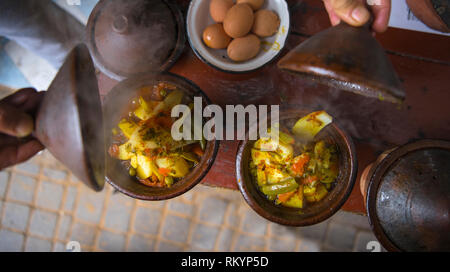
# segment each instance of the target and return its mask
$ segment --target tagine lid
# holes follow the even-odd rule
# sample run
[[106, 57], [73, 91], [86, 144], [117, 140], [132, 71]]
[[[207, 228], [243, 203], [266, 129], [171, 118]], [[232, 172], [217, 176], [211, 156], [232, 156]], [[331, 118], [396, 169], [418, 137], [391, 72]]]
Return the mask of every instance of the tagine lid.
[[105, 146], [104, 123], [100, 98], [95, 70], [88, 48], [83, 44], [79, 44], [71, 51], [46, 92], [36, 117], [36, 128], [34, 136], [46, 147], [48, 151], [66, 167], [82, 182], [95, 191], [100, 191], [104, 188], [105, 180]]
[[313, 36], [300, 44], [285, 55], [277, 64], [280, 69], [310, 80], [332, 87], [337, 90], [342, 90], [392, 103], [401, 103], [405, 100], [406, 94], [399, 77], [380, 43], [373, 36], [368, 23], [362, 27], [354, 27], [342, 22], [338, 25], [327, 29]]
[[155, 72], [168, 70], [175, 62], [182, 52], [185, 45], [185, 34], [182, 14], [178, 7], [170, 0], [116, 0], [112, 1], [101, 0], [96, 6], [90, 16], [87, 27], [87, 43], [96, 66], [104, 73], [113, 78], [119, 80], [151, 72]]
[[385, 248], [391, 251], [450, 251], [450, 237], [448, 233], [450, 226], [449, 208], [450, 204], [450, 142], [438, 140], [420, 140], [398, 148], [387, 155], [376, 168], [370, 180], [367, 202], [369, 219], [375, 234]]

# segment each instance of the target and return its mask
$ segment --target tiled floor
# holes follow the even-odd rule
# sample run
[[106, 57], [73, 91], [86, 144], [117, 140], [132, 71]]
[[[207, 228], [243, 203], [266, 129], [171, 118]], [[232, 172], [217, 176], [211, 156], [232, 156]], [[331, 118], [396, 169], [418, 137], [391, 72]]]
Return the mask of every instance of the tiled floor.
[[[290, 228], [270, 223], [253, 212], [243, 200], [239, 192], [210, 188], [200, 185], [181, 197], [163, 202], [145, 202], [132, 199], [114, 191], [108, 184], [102, 193], [93, 193], [79, 182], [48, 153], [44, 152], [26, 163], [0, 172], [0, 251], [65, 251], [70, 241], [80, 242], [82, 251], [367, 251], [367, 242], [376, 240], [370, 230], [366, 217], [344, 212], [340, 212], [325, 222], [311, 227], [299, 228]], [[12, 42], [0, 38], [0, 97], [4, 96], [1, 85], [17, 88], [32, 86], [45, 90], [56, 72], [48, 63]], [[81, 6], [66, 6], [69, 1], [55, 0], [76, 15], [84, 23], [97, 0], [81, 0]], [[39, 66], [38, 72], [31, 69]]]
[[135, 200], [119, 193], [115, 193], [109, 184], [102, 193], [94, 193], [78, 181], [46, 151], [28, 162], [0, 172], [0, 251], [65, 251], [67, 243], [71, 241], [79, 242], [83, 251], [367, 251], [366, 246], [369, 241], [377, 241], [370, 230], [366, 217], [344, 212], [339, 212], [329, 220], [314, 226], [301, 228], [286, 227], [271, 223], [260, 217], [248, 207], [238, 192], [221, 189], [215, 189], [200, 185], [181, 197], [163, 202], [147, 202]]

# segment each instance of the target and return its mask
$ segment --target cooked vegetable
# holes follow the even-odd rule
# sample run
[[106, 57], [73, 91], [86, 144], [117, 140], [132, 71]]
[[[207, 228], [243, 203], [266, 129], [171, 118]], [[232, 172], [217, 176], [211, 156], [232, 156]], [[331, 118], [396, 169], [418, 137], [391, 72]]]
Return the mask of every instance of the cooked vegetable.
[[131, 167], [133, 168], [137, 168], [138, 166], [137, 160], [137, 156], [133, 156], [130, 161]]
[[314, 138], [321, 130], [332, 122], [333, 118], [329, 114], [324, 111], [317, 111], [319, 112], [314, 112], [304, 117], [297, 121], [297, 122], [292, 129], [293, 133], [297, 136], [306, 141], [310, 141], [314, 139]]
[[171, 128], [174, 122], [171, 116], [171, 112], [173, 107], [182, 103], [184, 98], [184, 93], [175, 86], [165, 83], [159, 83], [159, 85], [142, 87], [139, 92], [149, 92], [148, 96], [156, 100], [145, 100], [143, 95], [135, 99], [137, 107], [119, 122], [117, 127], [112, 130], [114, 142], [109, 149], [110, 155], [122, 161], [130, 176], [136, 176], [137, 180], [148, 186], [157, 187], [170, 187], [183, 178], [199, 163], [204, 153], [205, 141], [175, 141], [171, 136]]
[[295, 192], [294, 193], [292, 197], [291, 197], [285, 202], [281, 205], [288, 207], [295, 208], [303, 208], [303, 198], [304, 200], [303, 194], [303, 190], [301, 185], [298, 190]]
[[143, 97], [139, 97], [139, 102], [140, 106], [134, 111], [134, 115], [143, 121], [146, 121], [156, 116], [160, 113], [164, 111], [169, 111], [175, 106], [180, 104], [182, 100], [183, 96], [183, 92], [179, 91], [180, 90], [175, 90], [170, 93], [163, 101], [153, 101], [154, 106], [152, 108], [151, 104], [145, 101]]
[[256, 174], [257, 172], [257, 182], [259, 186], [262, 186], [266, 184], [267, 182], [266, 174], [265, 173], [262, 169], [258, 168]]
[[125, 119], [123, 119], [118, 125], [118, 126], [124, 135], [128, 138], [130, 138], [133, 133], [137, 128], [137, 125], [132, 122], [130, 122]]
[[152, 170], [152, 174], [155, 175], [158, 181], [161, 182], [164, 180], [164, 176], [161, 174], [160, 173], [158, 168], [154, 161], [151, 161], [150, 164], [150, 169]]
[[170, 187], [174, 184], [175, 181], [174, 180], [171, 176], [166, 176], [164, 180], [167, 186]]
[[184, 159], [191, 162], [196, 163], [196, 164], [199, 163], [199, 159], [197, 159], [203, 155], [203, 154], [200, 153], [202, 155], [198, 155], [199, 153], [194, 153], [196, 154], [189, 152], [181, 152], [179, 155]]
[[169, 157], [164, 157], [156, 159], [156, 165], [160, 168], [167, 169], [168, 171], [167, 175], [168, 175], [172, 176], [176, 178], [180, 178], [186, 176], [188, 173], [190, 168], [187, 162], [181, 157], [176, 156], [173, 156]]
[[[278, 131], [278, 137], [280, 141], [286, 144], [294, 144], [295, 140], [290, 134], [282, 132], [283, 131]], [[272, 133], [272, 129], [270, 127], [268, 130], [268, 133], [271, 137], [276, 139], [277, 135], [276, 137], [275, 133]]]
[[277, 201], [280, 203], [284, 203], [288, 201], [296, 192], [297, 191], [292, 191], [287, 193], [281, 194], [280, 193], [277, 197]]
[[322, 140], [314, 140], [314, 136], [332, 120], [331, 116], [324, 112], [318, 112], [309, 115], [299, 120], [293, 130], [295, 135], [282, 132], [279, 126], [279, 135], [275, 135], [275, 131], [269, 128], [268, 133], [269, 137], [261, 138], [254, 143], [251, 153], [250, 171], [262, 193], [266, 195], [268, 199], [279, 205], [294, 208], [305, 208], [305, 201], [310, 204], [321, 201], [333, 187], [339, 172], [337, 151], [334, 145], [329, 144]]
[[265, 171], [267, 180], [267, 183], [272, 184], [277, 183], [279, 182], [287, 179], [290, 178], [289, 174], [285, 172], [280, 169], [273, 167], [267, 167]]
[[266, 138], [268, 139], [259, 139], [259, 140], [255, 142], [254, 147], [259, 150], [263, 151], [272, 152], [276, 152], [278, 156], [280, 156], [281, 161], [282, 160], [286, 160], [290, 159], [293, 155], [293, 149], [292, 145], [283, 143], [282, 141], [278, 141], [278, 143], [275, 139], [271, 138]]
[[324, 198], [328, 193], [328, 192], [324, 185], [322, 184], [318, 184], [317, 188], [315, 193], [310, 196], [307, 196], [307, 201], [310, 202], [318, 202]]
[[147, 157], [142, 155], [137, 155], [137, 166], [138, 164], [137, 171], [137, 175], [139, 178], [144, 180], [145, 179], [149, 178], [152, 174], [151, 164], [151, 160]]
[[285, 180], [274, 184], [262, 186], [262, 192], [266, 195], [277, 195], [286, 193], [294, 191], [299, 187], [298, 183], [296, 182], [294, 178], [289, 178]]
[[314, 195], [316, 191], [316, 187], [314, 187], [304, 186], [303, 192], [305, 196], [312, 196]]
[[260, 165], [261, 163], [263, 164], [270, 165], [272, 162], [272, 157], [271, 153], [262, 151], [256, 149], [252, 149], [251, 152], [252, 159], [255, 165]]
[[302, 177], [305, 171], [305, 167], [308, 162], [309, 162], [310, 158], [308, 154], [301, 154], [301, 155], [296, 157], [292, 160], [290, 168], [290, 172], [296, 177]]
[[305, 177], [302, 182], [303, 182], [303, 184], [313, 187], [311, 186], [315, 186], [318, 180], [318, 177], [317, 176], [309, 175]]
[[278, 143], [274, 140], [271, 138], [261, 138], [255, 142], [254, 147], [259, 150], [264, 151], [270, 152], [271, 151], [273, 152], [277, 150], [278, 146]]
[[135, 116], [144, 121], [149, 119], [154, 116], [154, 114], [153, 109], [151, 109], [145, 100], [141, 97], [139, 97], [139, 102], [140, 106], [134, 111]]
[[180, 90], [177, 90], [173, 91], [165, 98], [163, 102], [164, 106], [164, 110], [172, 110], [172, 108], [180, 104], [181, 104], [183, 96], [183, 92], [179, 91]]
[[133, 152], [133, 147], [131, 143], [129, 142], [128, 142], [124, 144], [119, 146], [119, 152], [118, 159], [123, 160], [128, 160], [135, 156], [135, 155]]

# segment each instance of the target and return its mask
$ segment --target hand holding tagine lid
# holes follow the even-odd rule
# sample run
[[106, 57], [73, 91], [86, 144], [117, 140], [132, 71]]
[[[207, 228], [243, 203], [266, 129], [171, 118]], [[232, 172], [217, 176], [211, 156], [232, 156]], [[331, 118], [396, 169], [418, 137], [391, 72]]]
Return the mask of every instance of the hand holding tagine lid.
[[367, 96], [395, 103], [403, 102], [405, 94], [398, 77], [384, 50], [373, 36], [370, 30], [371, 20], [363, 26], [359, 27], [353, 27], [342, 21], [338, 25], [323, 31], [313, 36], [296, 47], [278, 62], [278, 68], [314, 80], [329, 86]]

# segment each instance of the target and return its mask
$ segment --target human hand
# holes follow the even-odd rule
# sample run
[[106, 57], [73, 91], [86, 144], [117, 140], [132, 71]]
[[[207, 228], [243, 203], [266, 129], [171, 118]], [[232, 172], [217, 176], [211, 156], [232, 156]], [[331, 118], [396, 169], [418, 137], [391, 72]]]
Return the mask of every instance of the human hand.
[[[361, 26], [368, 22], [371, 15], [364, 0], [323, 0], [331, 21], [332, 25], [337, 25], [342, 20], [351, 25], [356, 26]], [[372, 26], [373, 31], [382, 33], [387, 30], [391, 9], [391, 0], [379, 0], [371, 2], [377, 3], [370, 6], [374, 19]]]
[[30, 136], [34, 129], [34, 121], [32, 117], [36, 112], [43, 97], [43, 93], [38, 92], [33, 89], [29, 88], [20, 90], [0, 101], [0, 170], [13, 165], [26, 161], [40, 151], [45, 147], [34, 137]]

